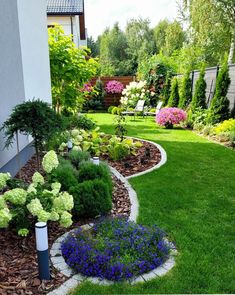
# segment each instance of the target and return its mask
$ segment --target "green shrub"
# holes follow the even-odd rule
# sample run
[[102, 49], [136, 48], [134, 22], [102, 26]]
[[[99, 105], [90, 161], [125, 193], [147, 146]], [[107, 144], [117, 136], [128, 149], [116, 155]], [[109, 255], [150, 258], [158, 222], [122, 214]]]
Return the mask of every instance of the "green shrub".
[[171, 88], [172, 74], [168, 72], [166, 77], [166, 81], [164, 85], [163, 94], [163, 106], [167, 106], [168, 105], [168, 101], [170, 97]]
[[114, 108], [116, 107], [114, 106], [109, 106], [108, 111], [108, 113], [112, 114], [113, 107]]
[[123, 109], [118, 107], [114, 107], [112, 110], [112, 114], [115, 115], [120, 115], [123, 110]]
[[99, 165], [94, 165], [93, 163], [89, 162], [86, 162], [82, 163], [78, 172], [78, 179], [80, 183], [89, 180], [102, 179], [108, 186], [110, 194], [112, 194], [113, 185], [111, 175], [108, 166], [102, 163]]
[[171, 107], [177, 107], [179, 103], [179, 88], [178, 79], [179, 78], [175, 77], [172, 79], [171, 86], [171, 92], [170, 97], [168, 102], [168, 106]]
[[90, 154], [88, 152], [73, 150], [68, 153], [68, 157], [71, 162], [76, 169], [79, 169], [79, 167], [83, 162], [91, 160], [90, 159]]
[[51, 181], [56, 181], [61, 183], [61, 189], [64, 191], [68, 191], [71, 189], [69, 188], [75, 186], [79, 183], [78, 182], [76, 175], [76, 171], [70, 161], [64, 159], [60, 159], [60, 163], [56, 169], [52, 172], [51, 177]]
[[219, 134], [225, 132], [235, 132], [235, 119], [228, 119], [230, 120], [226, 120], [219, 124], [214, 128], [216, 134]]
[[182, 80], [181, 86], [180, 89], [180, 98], [178, 106], [179, 108], [184, 109], [191, 103], [192, 97], [192, 81], [190, 77], [190, 73], [188, 71], [184, 76]]
[[96, 179], [92, 180], [88, 180], [83, 182], [72, 188], [70, 192], [74, 198], [74, 215], [76, 216], [95, 217], [99, 215], [103, 215], [108, 213], [112, 208], [112, 193], [110, 193], [109, 186], [107, 182], [103, 179]]
[[91, 130], [95, 129], [96, 125], [91, 119], [87, 118], [87, 116], [83, 115], [72, 115], [74, 116], [64, 117], [64, 119], [65, 129], [69, 129], [70, 130], [76, 128], [87, 130]]
[[204, 80], [205, 74], [205, 70], [203, 67], [200, 72], [199, 79], [196, 81], [195, 90], [192, 101], [191, 106], [192, 111], [194, 114], [194, 111], [198, 108], [206, 109], [206, 89], [207, 85], [205, 79]]
[[230, 81], [228, 64], [226, 59], [222, 67], [219, 72], [216, 82], [216, 87], [215, 94], [211, 102], [209, 110], [208, 122], [212, 124], [218, 123], [229, 118], [230, 114], [229, 105], [230, 104], [227, 95], [231, 80]]

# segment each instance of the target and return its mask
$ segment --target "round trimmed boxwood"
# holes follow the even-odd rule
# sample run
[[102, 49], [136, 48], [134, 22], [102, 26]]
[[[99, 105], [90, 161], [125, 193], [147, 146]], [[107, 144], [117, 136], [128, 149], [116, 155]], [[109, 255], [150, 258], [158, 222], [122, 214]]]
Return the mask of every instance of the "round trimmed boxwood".
[[123, 218], [107, 219], [96, 225], [90, 230], [84, 231], [78, 230], [71, 235], [63, 242], [61, 247], [63, 256], [67, 264], [77, 272], [81, 273], [87, 276], [92, 276], [115, 281], [126, 280], [154, 269], [162, 264], [168, 259], [170, 251], [169, 245], [164, 239], [165, 234], [162, 230], [155, 226], [149, 227], [138, 225]]

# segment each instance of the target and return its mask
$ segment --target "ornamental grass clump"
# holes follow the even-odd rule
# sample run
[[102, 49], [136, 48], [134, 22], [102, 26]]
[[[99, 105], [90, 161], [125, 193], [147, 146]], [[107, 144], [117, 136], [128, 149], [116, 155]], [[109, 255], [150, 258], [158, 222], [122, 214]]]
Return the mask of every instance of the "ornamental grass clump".
[[185, 111], [181, 109], [177, 108], [163, 108], [156, 116], [156, 123], [167, 128], [173, 128], [173, 125], [179, 124], [181, 122], [185, 121], [187, 116]]
[[134, 277], [154, 269], [161, 265], [168, 259], [170, 251], [169, 245], [164, 239], [165, 233], [156, 226], [148, 227], [138, 225], [123, 218], [104, 220], [104, 221], [96, 225], [89, 231], [84, 231], [78, 230], [72, 234], [63, 242], [61, 247], [63, 256], [67, 264], [77, 272], [87, 276], [92, 276], [115, 281], [128, 280]]
[[114, 80], [107, 82], [106, 87], [105, 85], [105, 89], [106, 93], [111, 94], [118, 94], [122, 93], [122, 92], [124, 88], [123, 84], [121, 82]]

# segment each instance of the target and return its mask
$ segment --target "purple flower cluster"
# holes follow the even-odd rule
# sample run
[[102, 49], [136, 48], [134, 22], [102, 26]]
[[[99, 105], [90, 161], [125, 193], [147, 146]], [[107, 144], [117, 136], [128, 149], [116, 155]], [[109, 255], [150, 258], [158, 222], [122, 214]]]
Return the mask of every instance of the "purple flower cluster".
[[82, 90], [80, 91], [85, 92], [91, 93], [93, 91], [93, 87], [91, 83], [86, 83], [85, 85], [84, 83]]
[[187, 116], [184, 110], [177, 108], [174, 107], [170, 108], [162, 108], [156, 116], [156, 121], [158, 125], [165, 126], [170, 124], [173, 125], [178, 124], [183, 121], [185, 121]]
[[121, 218], [104, 221], [94, 226], [92, 230], [83, 232], [80, 230], [69, 236], [62, 244], [62, 254], [67, 264], [77, 272], [81, 273], [88, 276], [92, 276], [115, 281], [127, 280], [156, 268], [163, 263], [168, 258], [170, 249], [168, 245], [163, 239], [166, 234], [156, 226], [150, 227], [141, 226]]
[[122, 93], [122, 92], [124, 88], [123, 84], [121, 82], [114, 80], [107, 82], [106, 86], [105, 87], [105, 91], [110, 94], [118, 94]]

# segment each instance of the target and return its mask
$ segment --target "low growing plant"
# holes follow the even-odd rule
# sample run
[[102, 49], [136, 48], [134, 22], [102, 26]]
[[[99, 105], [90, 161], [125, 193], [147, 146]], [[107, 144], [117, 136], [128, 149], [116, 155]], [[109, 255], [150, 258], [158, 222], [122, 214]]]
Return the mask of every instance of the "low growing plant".
[[116, 281], [128, 280], [134, 277], [152, 270], [163, 264], [169, 256], [170, 251], [170, 247], [164, 239], [165, 234], [162, 230], [155, 226], [151, 227], [142, 226], [120, 218], [119, 219], [107, 220], [95, 225], [91, 231], [84, 231], [78, 230], [67, 238], [61, 245], [62, 254], [67, 264], [77, 272], [89, 276], [93, 276], [105, 279]]

